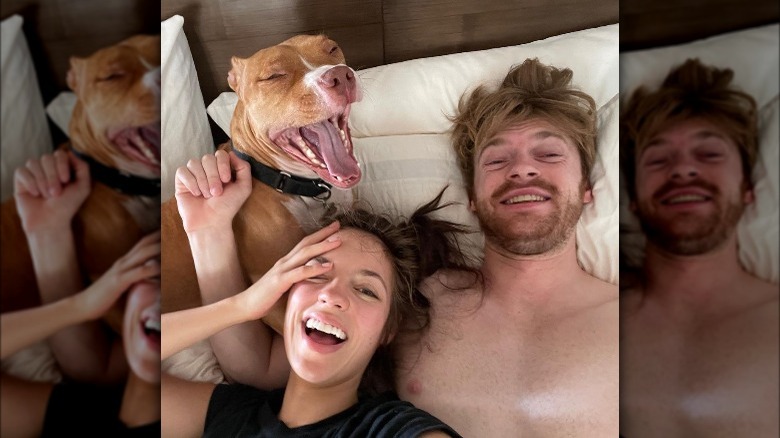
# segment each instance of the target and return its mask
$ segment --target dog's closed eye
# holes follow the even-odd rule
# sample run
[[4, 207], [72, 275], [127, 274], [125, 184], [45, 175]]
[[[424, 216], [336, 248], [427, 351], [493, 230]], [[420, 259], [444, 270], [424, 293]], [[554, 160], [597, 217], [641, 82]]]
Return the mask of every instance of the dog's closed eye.
[[103, 77], [98, 77], [98, 82], [114, 81], [123, 78], [126, 74], [126, 73], [122, 71], [118, 71], [116, 72], [112, 72], [107, 75], [101, 76]]
[[258, 82], [275, 80], [283, 77], [286, 76], [286, 73], [274, 73], [269, 76], [262, 78], [258, 78]]

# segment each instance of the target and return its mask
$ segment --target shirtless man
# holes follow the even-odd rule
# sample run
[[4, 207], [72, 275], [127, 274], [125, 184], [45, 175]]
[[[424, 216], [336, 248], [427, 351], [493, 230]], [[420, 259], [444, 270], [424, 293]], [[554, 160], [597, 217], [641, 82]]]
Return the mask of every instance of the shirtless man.
[[633, 211], [637, 214], [648, 239], [644, 265], [638, 283], [621, 295], [621, 434], [627, 438], [648, 437], [691, 437], [778, 436], [778, 287], [745, 272], [738, 260], [736, 225], [746, 206], [753, 201], [750, 173], [757, 156], [756, 104], [751, 97], [730, 87], [731, 70], [708, 67], [693, 59], [672, 70], [658, 91], [637, 90], [631, 98], [623, 115], [623, 159]]
[[486, 238], [484, 262], [481, 267], [482, 283], [465, 273], [441, 272], [426, 282], [423, 289], [432, 302], [432, 325], [418, 338], [402, 343], [396, 385], [400, 397], [435, 415], [466, 437], [605, 437], [618, 435], [618, 288], [591, 276], [577, 264], [575, 228], [584, 205], [593, 200], [588, 176], [596, 155], [596, 110], [593, 98], [570, 87], [571, 70], [548, 67], [532, 59], [514, 68], [496, 93], [479, 89], [461, 102], [452, 137], [470, 197], [470, 208], [478, 217]]

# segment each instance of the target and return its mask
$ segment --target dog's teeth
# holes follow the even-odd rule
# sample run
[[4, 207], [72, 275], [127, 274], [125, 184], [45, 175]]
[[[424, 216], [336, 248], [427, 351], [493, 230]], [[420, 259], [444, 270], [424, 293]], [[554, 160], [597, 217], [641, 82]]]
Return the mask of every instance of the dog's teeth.
[[313, 161], [316, 160], [316, 156], [309, 148], [305, 148], [304, 151], [305, 155], [310, 159]]
[[299, 147], [303, 149], [307, 149], [307, 147], [305, 142], [302, 138], [298, 138], [296, 141], [296, 143]]
[[334, 177], [337, 181], [341, 181], [341, 178], [338, 176], [334, 175]]
[[341, 140], [344, 142], [346, 141], [346, 134], [344, 130], [339, 130]]
[[311, 160], [314, 165], [322, 165], [322, 164], [318, 159], [314, 157], [310, 157]]
[[319, 166], [322, 168], [327, 169], [327, 167], [324, 163], [320, 163]]

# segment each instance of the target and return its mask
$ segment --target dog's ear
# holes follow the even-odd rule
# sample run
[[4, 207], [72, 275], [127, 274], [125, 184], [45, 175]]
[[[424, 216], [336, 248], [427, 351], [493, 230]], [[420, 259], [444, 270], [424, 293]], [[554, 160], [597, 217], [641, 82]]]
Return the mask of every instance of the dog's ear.
[[232, 68], [228, 74], [228, 82], [230, 87], [238, 94], [239, 82], [240, 78], [243, 73], [245, 65], [246, 60], [235, 56], [231, 58]]
[[75, 92], [78, 92], [79, 86], [79, 81], [85, 60], [81, 58], [74, 57], [70, 57], [69, 60], [70, 64], [70, 68], [67, 74], [66, 80], [69, 88]]

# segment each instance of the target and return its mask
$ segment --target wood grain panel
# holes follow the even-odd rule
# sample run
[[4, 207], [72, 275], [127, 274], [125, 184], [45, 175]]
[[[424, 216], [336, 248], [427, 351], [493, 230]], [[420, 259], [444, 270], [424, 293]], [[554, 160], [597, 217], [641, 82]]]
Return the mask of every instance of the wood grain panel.
[[185, 18], [185, 32], [189, 33], [196, 32], [201, 41], [240, 39], [255, 36], [268, 36], [323, 32], [333, 28], [382, 23], [382, 0], [336, 0], [327, 2], [312, 0], [291, 2], [287, 0], [271, 0], [259, 2], [254, 0], [206, 1], [196, 2], [185, 0], [167, 0], [162, 3], [161, 15], [162, 20], [177, 14]]
[[67, 89], [65, 79], [69, 66], [68, 60], [70, 56], [86, 56], [99, 49], [120, 41], [130, 36], [142, 33], [159, 34], [160, 29], [157, 14], [159, 2], [147, 0], [106, 0], [102, 1], [34, 0], [3, 0], [0, 12], [3, 18], [17, 13], [24, 18], [24, 32], [36, 67], [44, 101], [47, 102], [55, 97], [59, 92]]
[[678, 44], [726, 32], [777, 22], [780, 17], [780, 3], [776, 0], [756, 0], [749, 3], [739, 0], [689, 0], [650, 2], [639, 0], [622, 0], [620, 4], [620, 51], [634, 50], [667, 45]]
[[457, 9], [441, 1], [436, 8], [428, 4], [402, 14], [390, 8], [387, 15], [403, 20], [385, 22], [385, 57], [387, 62], [394, 62], [408, 59], [526, 43], [559, 34], [614, 23], [618, 19], [617, 2], [566, 1], [544, 2], [525, 1], [525, 6], [507, 9], [511, 4], [489, 11], [473, 7], [474, 2], [466, 2]]

